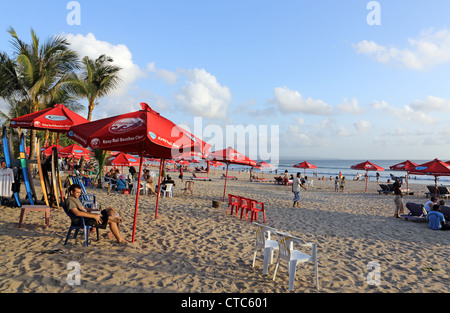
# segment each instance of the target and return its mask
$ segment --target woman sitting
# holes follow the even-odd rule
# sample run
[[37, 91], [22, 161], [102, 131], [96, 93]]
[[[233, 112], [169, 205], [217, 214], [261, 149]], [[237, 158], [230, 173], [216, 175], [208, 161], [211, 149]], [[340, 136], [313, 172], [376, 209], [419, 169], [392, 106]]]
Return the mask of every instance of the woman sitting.
[[120, 192], [122, 192], [122, 190], [128, 188], [128, 184], [126, 180], [124, 175], [122, 173], [119, 177], [119, 178], [116, 183], [117, 189]]

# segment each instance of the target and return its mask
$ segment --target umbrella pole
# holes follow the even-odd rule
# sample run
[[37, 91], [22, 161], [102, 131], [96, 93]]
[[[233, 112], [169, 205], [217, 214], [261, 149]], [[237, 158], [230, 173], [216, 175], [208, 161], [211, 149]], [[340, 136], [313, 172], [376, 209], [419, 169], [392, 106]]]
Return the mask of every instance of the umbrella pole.
[[139, 201], [139, 194], [142, 171], [143, 161], [143, 151], [141, 154], [141, 158], [139, 168], [138, 182], [136, 198], [135, 207], [134, 222], [133, 227], [132, 238], [132, 242], [136, 241], [135, 240], [135, 234], [137, 218], [138, 205]]
[[229, 163], [227, 163], [227, 167], [226, 174], [225, 183], [224, 187], [223, 200], [222, 202], [224, 202], [225, 198], [226, 188], [227, 183], [228, 171]]
[[164, 164], [165, 160], [161, 158], [159, 172], [158, 183], [157, 200], [156, 204], [155, 219], [157, 219], [158, 209], [159, 200], [161, 187], [161, 180], [162, 168]]
[[437, 188], [438, 190], [437, 181], [437, 176], [435, 176], [435, 196], [437, 200]]

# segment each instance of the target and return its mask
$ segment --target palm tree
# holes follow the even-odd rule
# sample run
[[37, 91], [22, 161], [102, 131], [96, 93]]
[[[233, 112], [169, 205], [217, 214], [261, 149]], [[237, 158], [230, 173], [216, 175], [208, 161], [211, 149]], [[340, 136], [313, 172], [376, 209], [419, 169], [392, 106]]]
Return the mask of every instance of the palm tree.
[[[74, 86], [72, 82], [75, 76], [75, 70], [79, 69], [79, 59], [77, 53], [69, 49], [69, 44], [66, 39], [56, 36], [49, 38], [43, 45], [32, 29], [31, 36], [32, 40], [31, 44], [27, 44], [19, 38], [15, 30], [11, 27], [8, 31], [12, 38], [13, 54], [15, 58], [11, 59], [4, 53], [0, 55], [0, 97], [10, 97], [15, 99], [26, 105], [30, 108], [29, 112], [33, 113], [47, 107], [49, 99], [56, 98], [63, 93], [71, 93], [75, 91]], [[32, 130], [30, 141], [30, 156], [34, 156], [35, 149], [34, 142], [36, 131]]]
[[112, 64], [114, 59], [105, 55], [102, 55], [94, 60], [86, 56], [82, 60], [82, 73], [77, 85], [78, 88], [77, 93], [88, 100], [88, 114], [87, 119], [91, 122], [93, 109], [99, 104], [98, 99], [107, 95], [112, 91], [116, 89], [121, 80], [118, 74], [121, 68]]

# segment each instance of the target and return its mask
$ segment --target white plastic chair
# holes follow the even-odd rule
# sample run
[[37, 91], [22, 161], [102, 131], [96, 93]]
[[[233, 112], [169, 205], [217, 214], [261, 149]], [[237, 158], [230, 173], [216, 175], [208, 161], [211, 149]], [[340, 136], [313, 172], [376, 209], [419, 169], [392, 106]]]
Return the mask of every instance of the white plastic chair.
[[[134, 182], [133, 180], [131, 194], [137, 194], [138, 181], [136, 179]], [[147, 189], [146, 184], [145, 182], [141, 182], [140, 184], [139, 193], [142, 189], [144, 195], [147, 194]]]
[[162, 188], [161, 191], [164, 199], [167, 195], [172, 198], [173, 196], [173, 184], [165, 184], [166, 189], [165, 187], [164, 191]]
[[276, 234], [276, 230], [256, 223], [252, 223], [258, 227], [256, 234], [255, 249], [253, 259], [252, 267], [255, 267], [256, 255], [259, 250], [263, 249], [264, 253], [263, 270], [263, 274], [267, 274], [268, 270], [268, 265], [273, 263], [273, 258], [274, 250], [278, 250], [279, 246], [277, 241], [271, 239], [271, 233]]
[[[279, 264], [281, 259], [288, 261], [289, 283], [289, 290], [293, 290], [296, 271], [296, 268], [299, 263], [309, 262], [313, 262], [315, 271], [316, 283], [316, 288], [319, 289], [318, 263], [317, 258], [317, 248], [315, 243], [306, 243], [299, 238], [294, 237], [287, 234], [277, 233], [277, 237], [279, 245], [279, 255], [274, 272], [273, 279], [275, 281], [276, 276]], [[293, 249], [295, 243], [302, 247], [310, 247], [312, 251], [311, 255], [306, 254], [298, 250]]]

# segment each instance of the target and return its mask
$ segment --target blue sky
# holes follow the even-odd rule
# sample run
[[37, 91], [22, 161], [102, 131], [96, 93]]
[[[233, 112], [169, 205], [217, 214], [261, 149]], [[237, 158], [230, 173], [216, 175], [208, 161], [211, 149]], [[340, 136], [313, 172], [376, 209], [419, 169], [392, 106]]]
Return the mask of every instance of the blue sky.
[[[219, 147], [220, 135], [210, 138], [204, 134], [219, 127], [225, 134], [226, 125], [241, 125], [250, 131], [245, 138], [237, 136], [236, 142], [255, 158], [262, 158], [260, 151], [256, 152], [245, 146], [253, 142], [262, 145], [265, 137], [263, 126], [278, 126], [279, 134], [274, 139], [275, 131], [266, 133], [274, 148], [279, 150], [280, 157], [294, 157], [302, 161], [309, 158], [386, 159], [450, 159], [450, 36], [450, 1], [378, 1], [381, 25], [368, 25], [367, 17], [374, 9], [367, 9], [368, 0], [275, 1], [210, 1], [203, 0], [179, 1], [76, 1], [80, 6], [80, 25], [69, 25], [67, 18], [74, 10], [66, 8], [70, 1], [38, 0], [13, 2], [0, 0], [0, 51], [11, 52], [7, 27], [13, 26], [21, 38], [28, 39], [32, 27], [42, 40], [54, 35], [65, 36], [80, 55], [98, 56], [106, 52], [123, 68], [121, 88], [109, 97], [100, 99], [100, 105], [94, 109], [94, 120], [139, 109], [139, 102], [146, 102], [164, 116], [194, 130], [194, 117], [202, 117], [202, 136]], [[7, 107], [0, 99], [0, 109]], [[260, 132], [255, 138], [253, 128]]]

